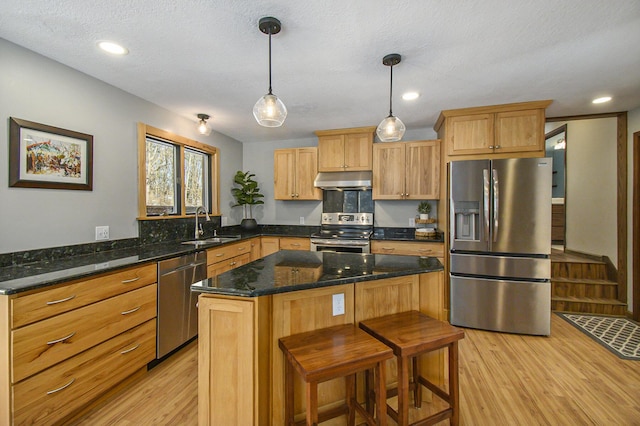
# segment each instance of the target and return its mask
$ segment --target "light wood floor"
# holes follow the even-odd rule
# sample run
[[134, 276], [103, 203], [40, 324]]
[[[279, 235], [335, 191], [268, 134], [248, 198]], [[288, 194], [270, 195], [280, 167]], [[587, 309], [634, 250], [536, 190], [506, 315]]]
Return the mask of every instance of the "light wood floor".
[[[640, 362], [620, 359], [554, 314], [552, 318], [552, 337], [521, 336], [466, 329], [466, 337], [459, 344], [460, 356], [461, 425], [640, 425]], [[98, 410], [81, 419], [78, 425], [197, 425], [197, 347], [195, 342], [179, 353], [150, 371], [142, 381], [110, 401]]]

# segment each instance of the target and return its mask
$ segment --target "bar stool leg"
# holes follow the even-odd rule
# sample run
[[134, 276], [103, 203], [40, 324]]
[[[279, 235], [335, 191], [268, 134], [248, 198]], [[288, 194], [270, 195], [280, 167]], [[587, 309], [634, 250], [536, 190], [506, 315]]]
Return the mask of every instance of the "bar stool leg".
[[386, 426], [387, 424], [386, 379], [386, 361], [382, 361], [377, 364], [374, 374], [375, 375], [374, 379], [376, 388], [375, 396], [376, 400], [375, 402], [376, 410], [376, 418], [378, 426]]
[[398, 365], [398, 426], [404, 426], [408, 425], [408, 410], [409, 388], [409, 358], [399, 356], [397, 357]]
[[286, 358], [285, 360], [285, 421], [287, 426], [294, 426], [294, 409], [293, 400], [294, 396], [293, 387], [293, 383], [294, 369], [290, 362]]
[[459, 422], [459, 384], [458, 361], [458, 342], [454, 341], [448, 346], [449, 358], [449, 385], [450, 405], [452, 408], [451, 426], [457, 426]]
[[412, 358], [412, 372], [413, 372], [412, 376], [413, 386], [414, 405], [417, 409], [421, 407], [422, 397], [422, 387], [419, 381], [420, 372], [418, 360], [417, 355]]
[[318, 383], [313, 381], [306, 383], [306, 422], [307, 426], [316, 426], [318, 423], [318, 408], [317, 389]]
[[352, 374], [345, 377], [346, 389], [345, 395], [346, 401], [348, 408], [348, 414], [347, 425], [351, 426], [355, 426], [355, 416], [356, 410], [354, 406], [354, 399], [356, 398], [355, 391], [356, 380], [356, 376]]

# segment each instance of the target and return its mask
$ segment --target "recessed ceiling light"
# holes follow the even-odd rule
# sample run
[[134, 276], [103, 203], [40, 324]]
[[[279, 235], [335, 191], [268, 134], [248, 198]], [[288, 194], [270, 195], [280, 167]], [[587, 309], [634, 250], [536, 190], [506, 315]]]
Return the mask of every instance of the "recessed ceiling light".
[[597, 104], [604, 103], [610, 101], [612, 98], [610, 96], [607, 96], [603, 97], [597, 98], [592, 101], [592, 103]]
[[109, 53], [116, 55], [125, 55], [129, 53], [128, 49], [114, 42], [110, 41], [99, 41], [98, 46], [103, 50]]
[[407, 92], [402, 95], [402, 99], [405, 100], [414, 100], [416, 99], [421, 95], [417, 92]]

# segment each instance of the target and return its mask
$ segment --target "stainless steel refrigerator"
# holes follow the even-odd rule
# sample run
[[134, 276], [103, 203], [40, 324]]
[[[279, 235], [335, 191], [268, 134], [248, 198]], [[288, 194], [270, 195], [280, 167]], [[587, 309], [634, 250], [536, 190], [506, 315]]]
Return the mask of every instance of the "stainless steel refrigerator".
[[550, 335], [551, 287], [550, 281], [552, 160], [548, 158], [453, 161], [449, 163], [450, 261], [450, 323], [459, 326], [505, 332], [538, 335]]

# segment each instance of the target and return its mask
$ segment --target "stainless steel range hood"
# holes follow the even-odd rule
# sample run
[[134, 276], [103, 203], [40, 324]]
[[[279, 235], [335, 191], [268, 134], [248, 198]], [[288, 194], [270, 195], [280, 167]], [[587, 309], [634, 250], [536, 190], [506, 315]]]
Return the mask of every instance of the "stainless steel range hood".
[[347, 171], [343, 172], [319, 172], [314, 182], [314, 186], [319, 188], [332, 190], [351, 189], [371, 189], [372, 185], [372, 171]]

